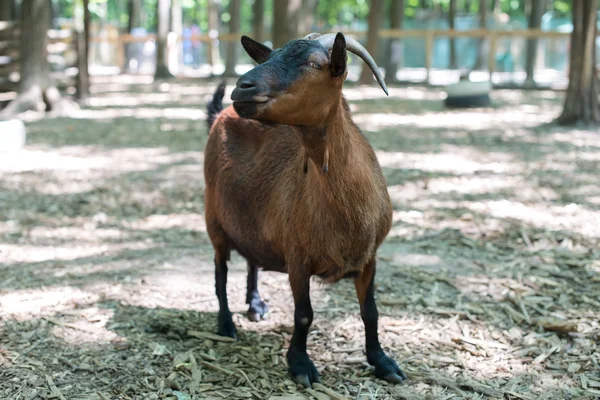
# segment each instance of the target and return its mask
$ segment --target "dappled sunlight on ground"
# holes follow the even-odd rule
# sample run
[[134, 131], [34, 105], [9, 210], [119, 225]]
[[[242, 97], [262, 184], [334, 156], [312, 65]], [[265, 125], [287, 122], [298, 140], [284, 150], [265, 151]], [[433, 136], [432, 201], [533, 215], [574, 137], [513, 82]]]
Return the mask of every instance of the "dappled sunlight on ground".
[[[598, 339], [600, 332], [600, 137], [597, 132], [546, 125], [559, 113], [563, 96], [554, 92], [493, 91], [493, 107], [476, 110], [444, 110], [444, 93], [438, 89], [391, 87], [389, 98], [378, 87], [349, 85], [344, 91], [358, 124], [377, 152], [394, 206], [392, 230], [379, 251], [376, 289], [382, 346], [406, 370], [410, 381], [396, 387], [372, 378], [364, 353], [364, 331], [353, 283], [347, 280], [330, 287], [315, 282], [310, 289], [315, 316], [309, 336], [309, 351], [328, 388], [351, 398], [371, 399], [592, 398], [600, 395]], [[270, 309], [265, 320], [254, 324], [245, 317], [246, 262], [234, 252], [229, 263], [228, 294], [240, 338], [235, 344], [214, 337], [218, 307], [214, 286], [213, 250], [206, 232], [203, 205], [203, 150], [207, 135], [205, 102], [218, 82], [200, 83], [194, 80], [151, 83], [150, 77], [98, 77], [91, 99], [70, 118], [46, 118], [27, 112], [28, 145], [19, 153], [0, 157], [0, 397], [50, 396], [46, 376], [51, 376], [65, 398], [152, 398], [167, 387], [181, 398], [245, 398], [245, 391], [257, 398], [289, 394], [307, 396], [287, 378], [285, 356], [293, 325], [293, 307], [287, 274], [261, 273], [260, 292]], [[224, 103], [229, 104], [233, 81], [228, 84]]]

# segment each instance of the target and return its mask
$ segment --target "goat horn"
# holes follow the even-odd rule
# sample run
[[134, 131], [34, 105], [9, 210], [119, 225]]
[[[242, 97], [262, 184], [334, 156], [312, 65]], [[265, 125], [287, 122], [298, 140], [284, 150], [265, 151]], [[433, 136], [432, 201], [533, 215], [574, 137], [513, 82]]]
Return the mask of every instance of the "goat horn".
[[[359, 42], [354, 39], [349, 37], [345, 37], [347, 50], [359, 56], [369, 67], [371, 69], [383, 91], [388, 95], [388, 90], [384, 80], [383, 76], [379, 70], [377, 64], [369, 53]], [[329, 34], [326, 34], [313, 38], [322, 44], [326, 49], [331, 50], [336, 36], [333, 32]], [[314, 34], [310, 33], [307, 37]]]
[[312, 33], [311, 33], [302, 38], [304, 40], [312, 40], [320, 36], [321, 36], [321, 34], [314, 32]]

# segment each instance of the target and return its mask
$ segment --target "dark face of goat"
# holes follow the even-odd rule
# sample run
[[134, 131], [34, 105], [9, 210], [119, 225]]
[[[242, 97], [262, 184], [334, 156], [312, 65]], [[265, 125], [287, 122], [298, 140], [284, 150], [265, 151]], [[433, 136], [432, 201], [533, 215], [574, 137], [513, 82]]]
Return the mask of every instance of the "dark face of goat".
[[247, 52], [259, 65], [239, 78], [232, 94], [233, 107], [241, 117], [281, 124], [317, 126], [324, 122], [332, 109], [339, 104], [342, 85], [347, 75], [346, 66], [347, 55], [345, 37], [341, 34], [337, 34], [330, 52], [319, 41], [302, 39], [290, 41], [280, 49], [273, 50], [247, 37], [242, 37], [242, 44]]

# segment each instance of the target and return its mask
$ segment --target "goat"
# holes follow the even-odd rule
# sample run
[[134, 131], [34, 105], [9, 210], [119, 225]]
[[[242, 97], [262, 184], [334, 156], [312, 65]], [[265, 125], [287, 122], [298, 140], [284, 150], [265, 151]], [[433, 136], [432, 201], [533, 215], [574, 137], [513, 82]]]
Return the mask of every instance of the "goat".
[[216, 294], [219, 300], [218, 331], [220, 335], [236, 338], [237, 334], [228, 305], [226, 289], [228, 259], [233, 248], [248, 261], [247, 303], [249, 320], [261, 320], [267, 308], [259, 295], [257, 286], [258, 268], [288, 273], [294, 301], [294, 329], [287, 356], [290, 376], [297, 383], [308, 387], [321, 379], [306, 351], [306, 342], [313, 315], [309, 292], [311, 276], [318, 276], [325, 283], [332, 283], [346, 277], [353, 277], [365, 330], [366, 354], [376, 376], [391, 382], [400, 382], [407, 378], [393, 359], [384, 354], [378, 339], [378, 313], [374, 297], [374, 280], [376, 268], [376, 251], [392, 227], [392, 206], [380, 165], [372, 148], [352, 119], [348, 104], [342, 94], [342, 86], [347, 76], [347, 49], [361, 57], [372, 70], [385, 93], [387, 89], [375, 62], [366, 50], [356, 41], [338, 34], [312, 35], [286, 43], [282, 48], [273, 50], [245, 36], [240, 39], [244, 49], [259, 65], [239, 78], [231, 96], [233, 104], [220, 112], [224, 86], [219, 87], [208, 107], [209, 120], [214, 119], [205, 150], [205, 216], [207, 230], [215, 252]]

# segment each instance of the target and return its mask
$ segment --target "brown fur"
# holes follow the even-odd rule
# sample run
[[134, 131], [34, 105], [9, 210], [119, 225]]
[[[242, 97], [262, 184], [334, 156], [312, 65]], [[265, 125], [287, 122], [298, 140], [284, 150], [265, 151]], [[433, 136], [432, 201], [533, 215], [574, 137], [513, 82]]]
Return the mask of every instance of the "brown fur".
[[[220, 258], [234, 248], [250, 261], [270, 270], [285, 272], [300, 268], [294, 273], [316, 275], [329, 284], [347, 276], [360, 276], [391, 228], [392, 208], [385, 181], [373, 150], [351, 118], [348, 106], [341, 93], [341, 84], [345, 77], [333, 78], [325, 86], [317, 84], [326, 74], [316, 74], [301, 81], [284, 94], [274, 103], [260, 119], [274, 121], [286, 120], [305, 121], [307, 126], [273, 125], [239, 117], [231, 105], [220, 114], [211, 130], [205, 152], [205, 209], [208, 233]], [[372, 274], [364, 274], [367, 280]]]

